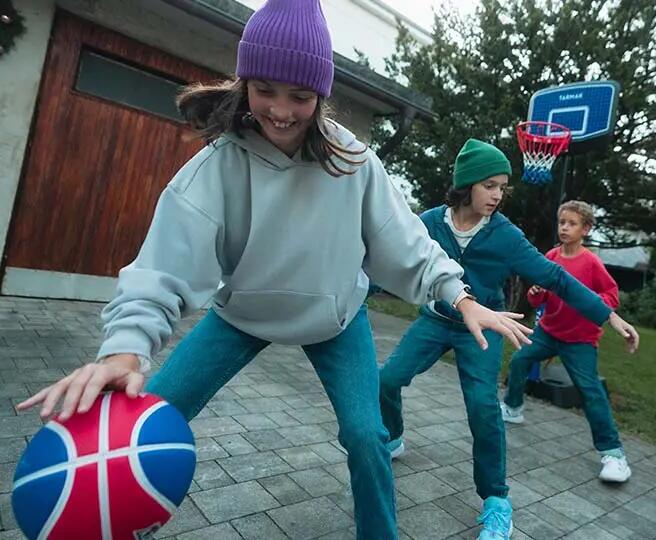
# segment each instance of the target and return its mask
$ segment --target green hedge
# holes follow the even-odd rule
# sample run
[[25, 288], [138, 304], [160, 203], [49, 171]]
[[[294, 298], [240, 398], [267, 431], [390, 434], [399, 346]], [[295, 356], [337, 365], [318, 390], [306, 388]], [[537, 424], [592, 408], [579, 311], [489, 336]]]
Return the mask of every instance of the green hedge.
[[637, 324], [654, 328], [656, 328], [656, 279], [652, 279], [646, 286], [641, 289], [628, 293], [620, 292], [620, 303], [619, 314], [633, 324]]

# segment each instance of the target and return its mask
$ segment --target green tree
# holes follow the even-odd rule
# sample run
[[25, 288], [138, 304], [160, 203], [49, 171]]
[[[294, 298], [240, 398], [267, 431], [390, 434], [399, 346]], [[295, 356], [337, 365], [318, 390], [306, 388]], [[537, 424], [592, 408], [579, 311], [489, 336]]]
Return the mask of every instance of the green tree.
[[[476, 137], [496, 144], [505, 151], [513, 163], [515, 192], [506, 202], [503, 210], [542, 251], [552, 247], [554, 216], [559, 194], [555, 185], [537, 187], [519, 182], [522, 159], [515, 139], [514, 126], [526, 118], [530, 96], [537, 90], [558, 84], [599, 79], [614, 79], [622, 85], [618, 118], [611, 146], [575, 157], [572, 175], [566, 186], [566, 197], [586, 200], [603, 211], [598, 224], [618, 246], [625, 240], [617, 230], [641, 230], [654, 236], [656, 232], [656, 90], [656, 4], [651, 0], [629, 0], [603, 1], [581, 0], [540, 1], [532, 0], [483, 0], [474, 17], [464, 18], [453, 8], [439, 7], [434, 21], [432, 44], [419, 46], [404, 27], [400, 28], [396, 52], [387, 62], [388, 74], [433, 98], [436, 122], [415, 122], [411, 132], [396, 151], [385, 160], [391, 171], [408, 179], [413, 184], [413, 194], [425, 208], [441, 204], [451, 181], [452, 166], [459, 149], [467, 138]], [[378, 124], [374, 134], [374, 143], [388, 137], [396, 122], [392, 119]]]
[[24, 24], [24, 18], [15, 9], [11, 0], [0, 0], [0, 57], [14, 47], [15, 40], [24, 33], [25, 29]]

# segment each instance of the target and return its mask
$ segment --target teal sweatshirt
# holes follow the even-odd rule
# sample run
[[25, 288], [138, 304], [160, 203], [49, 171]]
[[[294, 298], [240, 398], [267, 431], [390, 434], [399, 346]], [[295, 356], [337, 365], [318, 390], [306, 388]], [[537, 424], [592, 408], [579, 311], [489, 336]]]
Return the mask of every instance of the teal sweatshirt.
[[[522, 231], [498, 211], [493, 214], [489, 223], [474, 236], [463, 252], [444, 218], [447, 206], [443, 205], [427, 211], [420, 216], [432, 238], [439, 242], [450, 257], [458, 261], [464, 269], [463, 281], [470, 286], [479, 303], [496, 311], [505, 310], [503, 287], [510, 275], [519, 275], [531, 284], [536, 284], [553, 292], [586, 318], [600, 326], [609, 318], [611, 310], [598, 295], [589, 289], [558, 265], [548, 260], [528, 241]], [[435, 311], [452, 319], [462, 320], [461, 315], [446, 302], [435, 302]]]
[[[366, 296], [370, 277], [380, 286], [417, 305], [437, 298], [450, 305], [463, 289], [462, 270], [427, 233], [420, 219], [410, 210], [401, 194], [394, 188], [377, 156], [369, 149], [360, 157], [366, 159], [353, 175], [333, 178], [315, 162], [302, 161], [300, 153], [290, 158], [253, 130], [247, 130], [242, 138], [228, 133], [202, 150], [182, 167], [161, 195], [148, 233], [136, 259], [120, 271], [116, 296], [103, 311], [105, 338], [97, 357], [120, 353], [134, 353], [147, 360], [162, 349], [179, 319], [201, 308], [210, 298], [218, 315], [238, 329], [271, 342], [301, 345], [325, 341], [339, 334], [352, 320]], [[351, 151], [365, 148], [348, 130], [332, 123], [328, 136]]]

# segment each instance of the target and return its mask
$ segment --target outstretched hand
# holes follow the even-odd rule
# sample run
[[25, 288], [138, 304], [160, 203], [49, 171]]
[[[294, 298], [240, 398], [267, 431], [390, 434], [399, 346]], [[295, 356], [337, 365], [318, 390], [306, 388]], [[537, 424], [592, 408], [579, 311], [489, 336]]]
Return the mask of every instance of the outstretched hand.
[[639, 348], [639, 335], [633, 326], [625, 321], [613, 311], [609, 318], [609, 323], [612, 328], [625, 339], [629, 353], [633, 353]]
[[528, 293], [530, 295], [536, 295], [541, 294], [545, 292], [545, 289], [538, 285], [534, 285], [529, 288]]
[[488, 349], [488, 344], [483, 334], [483, 329], [489, 329], [497, 332], [509, 339], [516, 349], [520, 349], [523, 344], [531, 344], [530, 338], [526, 337], [532, 334], [533, 330], [516, 321], [523, 318], [522, 314], [507, 312], [496, 312], [487, 308], [468, 298], [465, 298], [458, 303], [457, 308], [463, 316], [463, 319], [467, 327], [483, 350]]
[[142, 389], [144, 384], [144, 376], [138, 371], [139, 361], [135, 355], [129, 354], [119, 354], [107, 358], [104, 363], [90, 363], [76, 370], [56, 383], [45, 388], [16, 406], [18, 410], [24, 410], [41, 403], [40, 417], [46, 419], [51, 416], [61, 398], [64, 398], [59, 419], [66, 420], [76, 412], [83, 413], [89, 410], [100, 393], [106, 389], [123, 390], [131, 397], [136, 397]]

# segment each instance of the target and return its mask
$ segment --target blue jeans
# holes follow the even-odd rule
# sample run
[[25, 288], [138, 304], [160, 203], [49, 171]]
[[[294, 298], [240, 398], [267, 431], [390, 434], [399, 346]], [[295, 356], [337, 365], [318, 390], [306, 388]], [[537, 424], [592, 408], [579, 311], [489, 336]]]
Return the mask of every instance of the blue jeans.
[[397, 347], [380, 370], [380, 401], [383, 421], [393, 439], [400, 437], [403, 432], [401, 387], [409, 385], [414, 377], [432, 367], [440, 357], [451, 349], [455, 350], [456, 362], [473, 440], [474, 477], [478, 495], [484, 499], [490, 496], [505, 497], [509, 491], [505, 481], [506, 453], [505, 432], [497, 396], [497, 380], [501, 364], [502, 348], [502, 337], [493, 331], [484, 331], [490, 347], [484, 352], [464, 324], [442, 319], [422, 307], [420, 316], [410, 327]]
[[[375, 349], [365, 305], [348, 326], [341, 334], [330, 340], [302, 347], [321, 381], [335, 411], [339, 428], [338, 440], [348, 452], [348, 466], [350, 471], [358, 539], [397, 539], [394, 483], [390, 457], [386, 444], [390, 440], [382, 422], [378, 401], [379, 384]], [[221, 388], [270, 343], [236, 329], [211, 310], [178, 345], [161, 369], [148, 384], [146, 390], [162, 397], [179, 409], [188, 420], [197, 415], [214, 394]]]
[[515, 408], [523, 404], [524, 387], [528, 371], [533, 363], [555, 356], [559, 356], [573, 383], [582, 395], [584, 411], [591, 429], [595, 448], [601, 452], [622, 448], [606, 393], [599, 378], [597, 368], [597, 348], [588, 343], [565, 343], [548, 334], [538, 324], [531, 338], [533, 344], [524, 346], [513, 355], [508, 378], [508, 385], [504, 400], [508, 406]]

